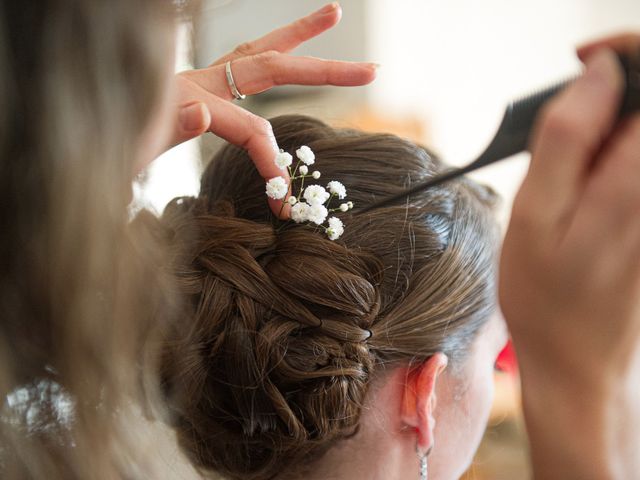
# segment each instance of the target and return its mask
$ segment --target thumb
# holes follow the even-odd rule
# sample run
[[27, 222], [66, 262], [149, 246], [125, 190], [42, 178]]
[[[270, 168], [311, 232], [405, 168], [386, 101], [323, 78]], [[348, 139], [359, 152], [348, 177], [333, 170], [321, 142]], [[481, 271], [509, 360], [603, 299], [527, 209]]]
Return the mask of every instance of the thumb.
[[211, 115], [206, 105], [201, 102], [197, 102], [179, 106], [177, 112], [177, 120], [175, 124], [172, 140], [170, 144], [174, 146], [181, 143], [201, 135], [209, 129], [211, 122]]

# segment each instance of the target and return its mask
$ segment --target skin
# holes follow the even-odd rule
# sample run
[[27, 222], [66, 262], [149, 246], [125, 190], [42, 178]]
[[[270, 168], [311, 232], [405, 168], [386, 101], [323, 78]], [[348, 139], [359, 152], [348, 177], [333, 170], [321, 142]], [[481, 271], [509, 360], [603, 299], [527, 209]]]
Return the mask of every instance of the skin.
[[586, 64], [586, 74], [549, 105], [539, 119], [531, 147], [532, 155], [530, 170], [515, 201], [509, 228], [503, 245], [500, 272], [500, 301], [519, 359], [523, 391], [523, 405], [528, 430], [535, 479], [587, 479], [636, 478], [640, 468], [637, 452], [640, 445], [640, 392], [636, 383], [640, 373], [640, 270], [640, 227], [637, 220], [640, 209], [640, 115], [634, 114], [618, 124], [615, 120], [623, 85], [621, 71], [609, 46], [621, 50], [640, 45], [638, 35], [625, 35], [588, 45], [578, 52]]
[[398, 480], [419, 477], [419, 462], [415, 448], [423, 452], [430, 451], [428, 458], [429, 478], [443, 480], [459, 478], [469, 465], [484, 432], [493, 397], [493, 373], [495, 360], [506, 343], [507, 333], [503, 320], [497, 316], [488, 322], [475, 339], [468, 355], [460, 365], [450, 365], [446, 356], [440, 353], [432, 356], [420, 366], [411, 368], [406, 365], [395, 368], [377, 380], [368, 395], [360, 422], [360, 430], [355, 437], [341, 441], [304, 473], [305, 480], [328, 479], [335, 480], [361, 478], [380, 480]]
[[509, 337], [504, 319], [496, 315], [486, 326], [473, 344], [471, 354], [459, 370], [451, 372], [437, 383], [435, 414], [434, 443], [428, 460], [431, 479], [458, 479], [470, 466], [486, 428], [493, 400], [495, 363], [499, 354], [504, 348]]

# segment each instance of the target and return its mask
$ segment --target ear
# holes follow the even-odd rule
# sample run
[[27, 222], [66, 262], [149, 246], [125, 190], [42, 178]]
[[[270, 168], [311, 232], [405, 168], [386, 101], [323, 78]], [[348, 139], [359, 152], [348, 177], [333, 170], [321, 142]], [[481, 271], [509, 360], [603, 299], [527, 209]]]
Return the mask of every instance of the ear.
[[433, 435], [435, 424], [433, 413], [436, 406], [436, 396], [435, 389], [438, 376], [447, 367], [448, 359], [444, 353], [436, 353], [420, 365], [411, 367], [408, 372], [404, 389], [401, 419], [407, 426], [414, 427], [418, 437], [417, 446], [421, 452], [426, 452], [432, 447], [434, 440]]

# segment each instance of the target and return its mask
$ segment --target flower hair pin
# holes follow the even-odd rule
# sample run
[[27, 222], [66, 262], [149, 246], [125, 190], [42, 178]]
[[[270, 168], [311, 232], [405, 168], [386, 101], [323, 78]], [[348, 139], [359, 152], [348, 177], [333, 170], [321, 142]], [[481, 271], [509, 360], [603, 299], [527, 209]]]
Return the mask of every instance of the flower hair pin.
[[343, 202], [335, 207], [331, 208], [332, 201], [345, 199], [347, 195], [345, 186], [337, 181], [330, 181], [326, 187], [315, 185], [304, 186], [306, 179], [311, 178], [317, 181], [321, 176], [321, 172], [317, 170], [309, 173], [309, 167], [315, 163], [315, 153], [307, 146], [302, 146], [295, 151], [298, 161], [293, 169], [293, 156], [289, 153], [282, 150], [276, 155], [275, 164], [282, 170], [287, 169], [292, 183], [296, 180], [300, 180], [300, 185], [297, 196], [293, 194], [287, 198], [288, 188], [286, 180], [280, 176], [270, 179], [266, 185], [266, 195], [273, 199], [282, 200], [284, 206], [287, 202], [291, 207], [291, 219], [297, 223], [308, 223], [322, 227], [330, 240], [337, 240], [344, 232], [344, 224], [338, 217], [328, 215], [334, 212], [346, 212], [354, 207], [352, 202]]

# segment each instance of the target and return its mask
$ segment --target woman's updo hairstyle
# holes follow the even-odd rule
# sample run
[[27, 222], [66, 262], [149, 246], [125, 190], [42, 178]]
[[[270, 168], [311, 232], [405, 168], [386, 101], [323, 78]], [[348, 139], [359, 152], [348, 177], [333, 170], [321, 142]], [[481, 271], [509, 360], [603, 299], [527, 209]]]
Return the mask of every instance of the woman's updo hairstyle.
[[496, 229], [491, 218], [492, 193], [464, 179], [413, 196], [406, 202], [358, 215], [358, 207], [396, 193], [443, 170], [443, 165], [421, 147], [394, 136], [335, 129], [315, 119], [301, 116], [282, 116], [271, 121], [280, 147], [293, 154], [298, 147], [306, 144], [316, 153], [316, 165], [324, 177], [344, 183], [356, 209], [342, 216], [346, 232], [335, 242], [309, 226], [276, 220], [267, 206], [264, 184], [244, 150], [228, 145], [216, 155], [203, 175], [200, 197], [174, 199], [161, 218], [173, 253], [171, 271], [184, 301], [183, 314], [168, 332], [163, 345], [161, 375], [173, 425], [183, 450], [201, 471], [213, 471], [232, 479], [266, 479], [292, 476], [338, 441], [357, 432], [361, 409], [372, 380], [394, 365], [423, 361], [436, 352], [445, 352], [455, 363], [463, 355], [493, 309]]

